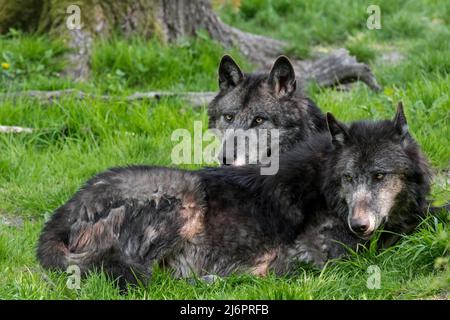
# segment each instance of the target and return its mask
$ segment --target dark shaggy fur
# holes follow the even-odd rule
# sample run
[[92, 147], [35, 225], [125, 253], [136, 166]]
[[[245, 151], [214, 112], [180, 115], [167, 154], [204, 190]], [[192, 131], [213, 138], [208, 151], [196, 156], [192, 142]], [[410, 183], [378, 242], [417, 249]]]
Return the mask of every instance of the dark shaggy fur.
[[[270, 72], [266, 74], [244, 74], [230, 56], [225, 55], [220, 62], [219, 71], [219, 83], [220, 91], [210, 104], [208, 108], [209, 122], [209, 128], [219, 129], [223, 132], [228, 129], [240, 129], [244, 130], [259, 129], [278, 129], [280, 133], [280, 153], [291, 149], [297, 142], [302, 141], [319, 132], [326, 131], [326, 122], [325, 117], [313, 101], [303, 95], [296, 87], [296, 82], [294, 70], [288, 59], [282, 55], [276, 60]], [[233, 159], [218, 158], [224, 163], [232, 164], [237, 156]], [[223, 140], [223, 147], [227, 142], [227, 136]]]
[[[73, 264], [77, 265], [84, 271], [101, 267], [114, 277], [131, 282], [137, 277], [148, 278], [154, 263], [171, 269], [175, 276], [186, 277], [194, 273], [198, 275], [213, 274], [224, 276], [234, 272], [247, 272], [264, 276], [269, 271], [282, 274], [293, 271], [297, 262], [306, 262], [321, 266], [329, 259], [341, 256], [345, 251], [339, 241], [352, 248], [366, 241], [378, 227], [400, 233], [409, 232], [417, 225], [424, 208], [424, 200], [429, 188], [429, 172], [426, 162], [417, 145], [407, 131], [401, 106], [394, 121], [356, 122], [348, 127], [328, 115], [330, 133], [315, 136], [282, 156], [278, 173], [272, 176], [260, 176], [258, 166], [228, 167], [213, 168], [190, 172], [176, 169], [139, 166], [109, 170], [94, 177], [64, 205], [58, 209], [45, 226], [38, 243], [38, 259], [45, 268], [64, 269]], [[354, 230], [352, 224], [355, 217], [363, 220], [369, 216], [368, 228]]]

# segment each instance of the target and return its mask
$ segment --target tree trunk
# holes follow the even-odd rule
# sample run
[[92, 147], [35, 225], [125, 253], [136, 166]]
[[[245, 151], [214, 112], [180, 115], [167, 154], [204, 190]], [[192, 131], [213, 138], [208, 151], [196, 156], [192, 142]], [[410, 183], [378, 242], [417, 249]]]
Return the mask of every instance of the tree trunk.
[[[146, 37], [155, 37], [165, 42], [174, 42], [186, 36], [195, 36], [199, 30], [206, 30], [211, 38], [223, 44], [225, 48], [237, 47], [245, 57], [263, 69], [269, 68], [276, 57], [284, 53], [286, 44], [278, 40], [245, 32], [225, 24], [220, 19], [213, 11], [209, 0], [122, 0], [112, 1], [90, 0], [19, 0], [14, 3], [10, 0], [0, 0], [0, 33], [5, 32], [11, 27], [48, 32], [53, 36], [63, 37], [72, 50], [69, 56], [69, 66], [65, 72], [73, 78], [81, 80], [87, 79], [89, 75], [89, 64], [92, 45], [95, 38], [108, 38], [113, 30], [117, 30], [126, 36], [137, 34]], [[345, 49], [340, 49], [316, 61], [292, 60], [301, 82], [315, 81], [321, 86], [332, 86], [357, 80], [361, 80], [374, 90], [380, 90], [375, 78], [367, 65], [357, 62]], [[81, 29], [70, 30], [65, 23], [70, 15], [66, 10], [72, 4], [79, 5], [81, 12]], [[29, 8], [24, 12], [23, 7]]]

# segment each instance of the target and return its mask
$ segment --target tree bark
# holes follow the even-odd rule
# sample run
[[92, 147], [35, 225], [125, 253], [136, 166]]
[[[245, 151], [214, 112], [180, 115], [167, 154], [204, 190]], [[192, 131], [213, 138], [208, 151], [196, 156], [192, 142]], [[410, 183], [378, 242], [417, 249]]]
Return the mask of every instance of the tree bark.
[[[75, 79], [84, 80], [89, 77], [89, 63], [93, 41], [97, 38], [108, 38], [114, 29], [127, 36], [138, 34], [144, 37], [155, 37], [165, 42], [175, 42], [186, 36], [194, 36], [201, 30], [205, 30], [211, 38], [219, 42], [226, 48], [237, 47], [243, 55], [262, 69], [268, 69], [276, 57], [284, 53], [286, 46], [284, 42], [270, 38], [245, 32], [223, 23], [213, 11], [209, 0], [197, 0], [193, 1], [181, 0], [122, 0], [112, 1], [90, 0], [18, 0], [16, 5], [12, 5], [10, 0], [0, 0], [0, 8], [7, 7], [7, 9], [0, 9], [0, 33], [7, 31], [9, 27], [27, 28], [49, 33], [54, 36], [63, 37], [72, 50], [68, 57], [70, 63], [65, 73]], [[301, 84], [314, 80], [320, 86], [326, 87], [361, 80], [374, 90], [381, 89], [367, 64], [359, 63], [345, 49], [340, 49], [318, 60], [292, 60]], [[81, 10], [82, 29], [76, 30], [69, 30], [66, 25], [66, 20], [70, 14], [66, 12], [68, 5], [77, 4]], [[35, 17], [29, 25], [25, 24], [24, 17]], [[22, 8], [23, 4], [28, 8], [25, 15]]]

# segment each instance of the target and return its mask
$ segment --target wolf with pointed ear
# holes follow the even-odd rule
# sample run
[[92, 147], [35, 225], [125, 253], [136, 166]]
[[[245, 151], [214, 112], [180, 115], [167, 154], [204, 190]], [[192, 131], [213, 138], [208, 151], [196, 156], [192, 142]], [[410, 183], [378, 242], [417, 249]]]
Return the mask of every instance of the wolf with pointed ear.
[[218, 73], [219, 77], [219, 84], [220, 90], [226, 90], [230, 88], [236, 87], [243, 79], [243, 74], [241, 70], [237, 64], [232, 58], [232, 57], [228, 55], [224, 55], [221, 60], [219, 67]]
[[271, 89], [274, 95], [279, 98], [285, 96], [291, 96], [296, 90], [296, 81], [294, 69], [291, 63], [288, 58], [284, 56], [280, 56], [275, 62], [270, 72], [268, 82]]
[[[328, 160], [324, 175], [325, 179], [324, 189], [329, 206], [335, 209], [347, 224], [350, 230], [363, 239], [370, 239], [376, 230], [382, 227], [392, 232], [406, 233], [411, 231], [417, 226], [425, 212], [427, 203], [425, 198], [430, 189], [430, 171], [428, 163], [417, 144], [409, 133], [403, 106], [400, 102], [394, 120], [374, 121], [363, 121], [355, 122], [348, 126], [338, 121], [328, 112], [327, 117], [329, 132], [334, 151]], [[392, 233], [388, 238], [392, 241]]]
[[[225, 132], [229, 129], [246, 131], [255, 130], [258, 138], [258, 146], [260, 137], [258, 129], [263, 129], [269, 132], [269, 137], [265, 140], [270, 140], [270, 134], [271, 130], [279, 130], [279, 152], [284, 152], [292, 148], [296, 142], [304, 140], [310, 136], [326, 130], [326, 124], [325, 117], [317, 106], [309, 99], [301, 94], [296, 85], [296, 76], [293, 66], [287, 57], [281, 56], [276, 59], [269, 73], [244, 73], [235, 61], [228, 55], [223, 55], [219, 65], [218, 74], [219, 92], [208, 107], [209, 127], [218, 129], [222, 133], [222, 151], [219, 157], [220, 164], [231, 164], [236, 165], [249, 163], [251, 149], [240, 153], [235, 143], [236, 136], [225, 136]], [[267, 146], [266, 152], [258, 153], [256, 158], [263, 157], [260, 162], [267, 163], [267, 159], [272, 155], [270, 142], [266, 141], [263, 147]], [[227, 148], [232, 148], [232, 152], [228, 152]]]

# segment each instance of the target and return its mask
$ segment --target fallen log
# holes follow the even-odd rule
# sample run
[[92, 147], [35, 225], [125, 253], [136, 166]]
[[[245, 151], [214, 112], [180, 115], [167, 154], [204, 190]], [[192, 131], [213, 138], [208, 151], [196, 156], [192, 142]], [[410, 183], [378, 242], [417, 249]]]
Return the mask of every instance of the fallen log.
[[74, 89], [64, 89], [66, 90], [46, 91], [42, 91], [36, 90], [16, 92], [6, 93], [0, 94], [0, 100], [23, 98], [31, 98], [46, 102], [53, 102], [51, 101], [67, 97], [71, 97], [82, 100], [87, 98], [103, 100], [107, 101], [114, 100], [138, 101], [149, 100], [159, 100], [163, 98], [179, 98], [184, 100], [192, 106], [195, 107], [200, 107], [207, 106], [217, 93], [213, 92], [169, 92], [165, 91], [147, 92], [138, 92], [125, 97], [119, 96], [100, 95], [89, 93]]

